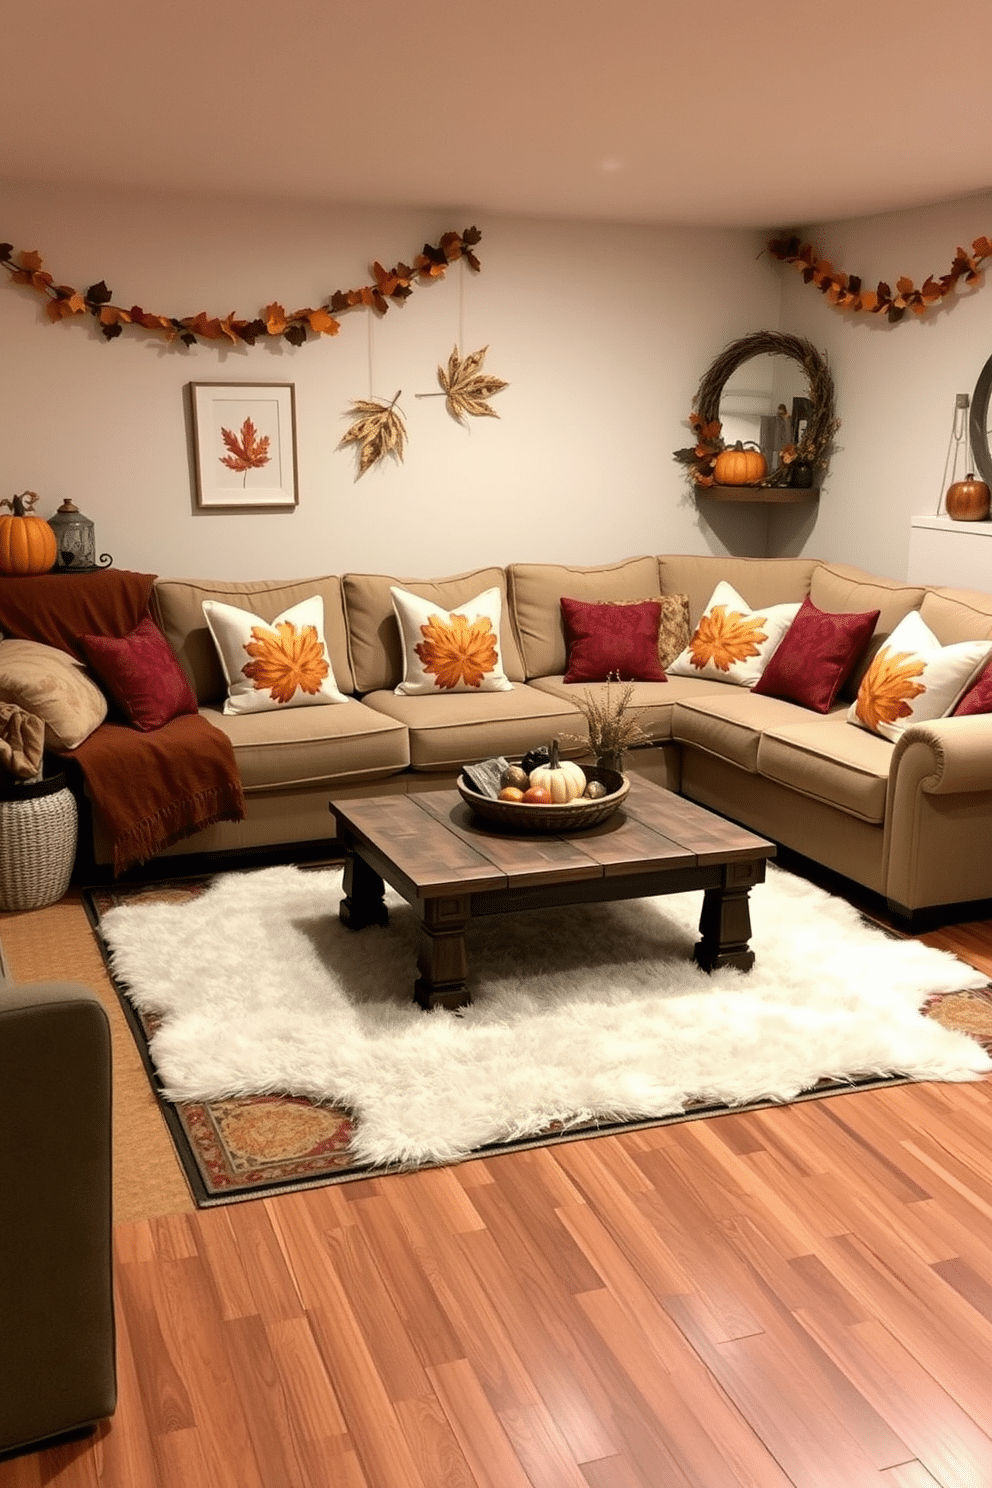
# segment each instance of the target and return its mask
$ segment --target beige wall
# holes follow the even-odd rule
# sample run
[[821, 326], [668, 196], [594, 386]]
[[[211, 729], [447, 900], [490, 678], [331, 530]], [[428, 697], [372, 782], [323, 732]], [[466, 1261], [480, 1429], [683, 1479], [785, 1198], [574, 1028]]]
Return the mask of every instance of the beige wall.
[[[837, 312], [791, 268], [785, 268], [781, 329], [805, 336], [827, 353], [833, 372], [842, 427], [815, 527], [794, 510], [775, 512], [769, 526], [769, 552], [811, 553], [859, 563], [870, 570], [902, 578], [906, 575], [911, 516], [935, 514], [941, 493], [956, 392], [972, 392], [981, 369], [992, 354], [992, 285], [957, 295], [920, 318], [908, 314], [897, 325], [871, 315]], [[948, 270], [958, 244], [968, 249], [975, 238], [992, 233], [992, 192], [939, 206], [805, 228], [804, 234], [835, 267], [861, 275], [865, 289], [907, 275], [919, 286], [931, 272], [937, 278]]]
[[[778, 322], [782, 270], [759, 255], [760, 234], [503, 219], [469, 211], [334, 209], [267, 200], [202, 198], [45, 187], [8, 181], [3, 188], [2, 234], [18, 248], [38, 248], [57, 279], [81, 289], [104, 277], [117, 303], [170, 313], [254, 314], [273, 299], [292, 309], [368, 280], [370, 262], [408, 258], [447, 229], [477, 223], [483, 233], [479, 276], [454, 268], [445, 282], [420, 290], [380, 321], [358, 311], [345, 318], [341, 335], [295, 349], [287, 345], [170, 347], [154, 335], [130, 331], [107, 344], [88, 320], [51, 325], [32, 291], [0, 283], [0, 456], [3, 494], [34, 488], [45, 517], [68, 495], [96, 523], [98, 548], [112, 553], [118, 566], [184, 576], [295, 577], [321, 571], [380, 569], [412, 576], [516, 559], [602, 562], [637, 551], [765, 551], [766, 513], [749, 507], [719, 513], [715, 530], [701, 520], [671, 450], [688, 440], [684, 420], [702, 372], [726, 342]], [[290, 513], [195, 513], [182, 390], [188, 381], [292, 381], [296, 388], [300, 505]], [[354, 454], [337, 449], [350, 399], [369, 396], [369, 325], [376, 395], [389, 399], [400, 388], [409, 436], [405, 465], [387, 462], [356, 481]], [[511, 384], [493, 400], [502, 417], [455, 425], [440, 399], [414, 397], [437, 389], [436, 370], [458, 340], [464, 352], [489, 344], [486, 368]]]

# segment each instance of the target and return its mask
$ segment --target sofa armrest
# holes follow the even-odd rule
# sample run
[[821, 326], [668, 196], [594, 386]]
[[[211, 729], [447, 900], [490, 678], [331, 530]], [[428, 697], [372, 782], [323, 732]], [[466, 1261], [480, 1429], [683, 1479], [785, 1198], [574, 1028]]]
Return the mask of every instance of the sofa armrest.
[[0, 1417], [0, 1452], [86, 1426], [113, 1413], [116, 1401], [111, 1212], [111, 1057], [109, 1021], [100, 1000], [83, 987], [67, 983], [20, 985], [3, 980], [0, 986], [0, 1184], [5, 1210], [0, 1232]]
[[893, 776], [909, 768], [920, 789], [931, 794], [952, 794], [992, 790], [992, 715], [977, 714], [944, 718], [925, 723], [913, 724], [901, 735], [894, 748], [891, 772]]

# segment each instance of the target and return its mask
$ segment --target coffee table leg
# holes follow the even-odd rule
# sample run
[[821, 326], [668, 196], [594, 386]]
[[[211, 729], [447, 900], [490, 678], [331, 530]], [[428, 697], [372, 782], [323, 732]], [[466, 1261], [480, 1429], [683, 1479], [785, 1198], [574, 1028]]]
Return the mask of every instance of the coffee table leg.
[[699, 926], [702, 938], [694, 947], [694, 959], [707, 973], [728, 965], [748, 972], [755, 962], [755, 954], [749, 947], [751, 932], [749, 909], [749, 887], [722, 887], [705, 890]]
[[470, 916], [470, 900], [466, 897], [459, 896], [424, 900], [418, 966], [419, 976], [415, 985], [415, 1001], [426, 1010], [439, 1007], [455, 1009], [469, 1005], [472, 1000], [466, 989], [467, 957], [465, 934]]
[[339, 907], [339, 918], [349, 929], [357, 930], [372, 925], [386, 925], [388, 921], [388, 910], [384, 900], [384, 880], [354, 851], [349, 848], [346, 852], [343, 880], [344, 898]]

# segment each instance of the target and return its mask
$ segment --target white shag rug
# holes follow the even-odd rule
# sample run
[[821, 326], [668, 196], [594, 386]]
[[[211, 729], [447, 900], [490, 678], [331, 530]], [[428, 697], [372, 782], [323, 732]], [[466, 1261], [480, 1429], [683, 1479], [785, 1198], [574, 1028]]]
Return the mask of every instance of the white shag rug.
[[842, 1079], [898, 1074], [918, 1079], [967, 1080], [992, 1068], [983, 1047], [966, 1035], [944, 1028], [918, 1011], [929, 994], [985, 986], [987, 979], [948, 953], [885, 935], [842, 901], [770, 865], [768, 880], [751, 892], [753, 971], [704, 974], [692, 960], [702, 896], [694, 893], [477, 920], [469, 931], [470, 1008], [424, 1013], [412, 1000], [418, 927], [409, 908], [389, 889], [390, 925], [351, 932], [338, 922], [342, 870], [279, 867], [218, 877], [201, 897], [184, 903], [121, 904], [100, 922], [115, 973], [138, 1008], [164, 1018], [149, 1047], [167, 1098], [203, 1100], [279, 1092], [345, 1105], [356, 1119], [355, 1158], [381, 1166], [454, 1161], [485, 1144], [539, 1133], [551, 1125], [668, 1116], [699, 1100], [735, 1105], [764, 1099], [787, 1102], [826, 1076]]

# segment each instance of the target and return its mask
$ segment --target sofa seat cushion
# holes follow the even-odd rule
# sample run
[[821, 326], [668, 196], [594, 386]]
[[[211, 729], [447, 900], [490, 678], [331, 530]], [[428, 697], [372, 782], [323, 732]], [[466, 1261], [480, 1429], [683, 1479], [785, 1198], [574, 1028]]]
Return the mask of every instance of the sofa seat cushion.
[[887, 790], [893, 745], [881, 737], [847, 725], [845, 708], [812, 720], [806, 712], [802, 722], [770, 727], [761, 737], [758, 750], [758, 772], [766, 778], [845, 811], [865, 821], [879, 825], [884, 822]]
[[[502, 755], [509, 758], [520, 757], [531, 748], [548, 743], [554, 737], [569, 734], [581, 741], [587, 732], [584, 718], [573, 705], [525, 684], [516, 684], [510, 692], [488, 693], [484, 695], [461, 693], [444, 696], [401, 696], [388, 689], [367, 694], [362, 703], [403, 725], [409, 731], [410, 763], [414, 770], [453, 770], [460, 765]], [[563, 754], [583, 753], [582, 743], [563, 739]]]
[[780, 699], [755, 695], [748, 689], [739, 688], [731, 684], [723, 684], [720, 692], [693, 700], [685, 700], [676, 707], [673, 722], [673, 736], [681, 742], [700, 748], [752, 773], [758, 773], [758, 754], [763, 731], [768, 728], [787, 727], [809, 717], [807, 710]]
[[[670, 676], [666, 683], [646, 682], [633, 682], [629, 708], [646, 736], [646, 743], [666, 742], [672, 739], [672, 719], [675, 706], [678, 702], [725, 692], [728, 684], [702, 679]], [[607, 683], [566, 683], [562, 675], [534, 678], [528, 685], [575, 706], [587, 700], [604, 701], [606, 695]], [[610, 684], [613, 694], [618, 695], [616, 682]]]
[[201, 707], [200, 714], [230, 738], [242, 784], [246, 792], [276, 790], [287, 787], [310, 786], [323, 782], [383, 778], [405, 769], [409, 763], [407, 732], [401, 724], [354, 700], [348, 706], [304, 708], [289, 711], [228, 715], [218, 707]]

